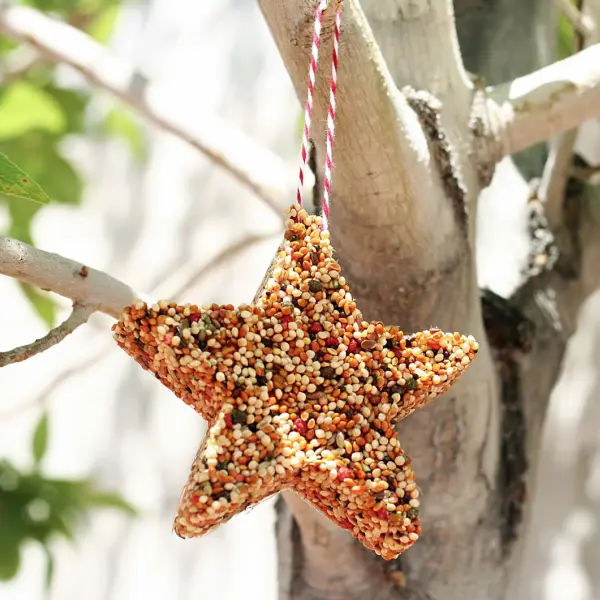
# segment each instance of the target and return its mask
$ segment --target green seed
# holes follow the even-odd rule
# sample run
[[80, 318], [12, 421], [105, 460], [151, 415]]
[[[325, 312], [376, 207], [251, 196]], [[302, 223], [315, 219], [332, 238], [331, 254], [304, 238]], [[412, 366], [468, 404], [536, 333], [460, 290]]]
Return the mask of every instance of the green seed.
[[321, 291], [322, 291], [323, 287], [322, 283], [317, 280], [313, 279], [311, 279], [308, 284], [309, 290], [313, 293], [317, 293]]
[[405, 377], [406, 385], [407, 389], [411, 390], [415, 390], [417, 387], [417, 380], [412, 377], [407, 376]]
[[245, 425], [247, 421], [247, 416], [245, 412], [238, 410], [234, 409], [231, 414], [232, 414], [232, 423], [235, 424], [241, 424]]
[[411, 508], [407, 511], [407, 515], [409, 519], [414, 520], [418, 518], [419, 516], [419, 509], [417, 508]]

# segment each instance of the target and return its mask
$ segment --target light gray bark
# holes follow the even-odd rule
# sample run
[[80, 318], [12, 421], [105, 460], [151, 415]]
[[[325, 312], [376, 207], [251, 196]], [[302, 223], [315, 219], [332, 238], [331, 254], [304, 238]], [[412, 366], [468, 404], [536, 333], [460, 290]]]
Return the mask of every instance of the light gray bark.
[[[529, 356], [495, 351], [493, 362], [483, 329], [474, 260], [476, 202], [481, 189], [477, 174], [477, 161], [467, 154], [471, 136], [467, 126], [472, 90], [460, 61], [454, 60], [457, 44], [450, 2], [387, 0], [346, 1], [340, 79], [339, 115], [332, 237], [342, 265], [366, 316], [401, 325], [406, 332], [434, 325], [475, 334], [484, 344], [476, 367], [455, 391], [398, 426], [403, 445], [413, 457], [424, 496], [424, 537], [393, 566], [379, 561], [292, 497], [279, 505], [280, 577], [281, 599], [324, 600], [363, 598], [453, 600], [503, 598], [520, 555], [520, 518], [509, 512], [508, 500], [521, 508], [522, 500], [513, 495], [526, 464], [506, 464], [506, 444], [502, 447], [503, 402], [516, 400], [527, 427], [517, 432], [514, 442], [534, 464], [545, 410], [579, 305], [598, 284], [598, 277], [589, 272], [598, 252], [588, 236], [597, 235], [594, 218], [583, 219], [583, 231], [577, 224], [571, 233], [585, 245], [580, 274], [567, 280], [558, 270], [533, 281], [519, 291], [516, 302], [537, 327]], [[556, 11], [545, 2], [457, 1], [458, 29], [469, 69], [497, 84], [553, 62]], [[430, 90], [443, 102], [443, 120], [449, 140], [458, 153], [470, 211], [468, 234], [460, 231], [431, 156], [422, 150], [422, 135], [411, 126], [411, 116], [393, 86]], [[287, 3], [258, 0], [298, 94], [303, 100], [313, 3], [303, 0]], [[545, 151], [536, 149], [518, 159], [526, 173], [539, 174]], [[557, 310], [567, 323], [559, 334], [547, 314], [556, 290]], [[394, 585], [393, 570], [402, 570], [407, 587]], [[317, 124], [323, 114], [325, 94], [317, 94]], [[322, 157], [322, 139], [315, 133], [317, 146]]]

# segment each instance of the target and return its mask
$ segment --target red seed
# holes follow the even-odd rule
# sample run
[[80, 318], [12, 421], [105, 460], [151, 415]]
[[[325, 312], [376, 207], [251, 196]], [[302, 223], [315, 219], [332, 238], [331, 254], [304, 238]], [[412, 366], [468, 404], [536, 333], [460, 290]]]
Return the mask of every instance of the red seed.
[[292, 316], [286, 315], [284, 315], [281, 319], [282, 326], [284, 330], [287, 330], [288, 328], [288, 324], [294, 320]]
[[306, 422], [300, 418], [296, 418], [294, 421], [294, 425], [296, 429], [300, 435], [304, 435], [308, 432], [308, 427]]
[[338, 481], [344, 481], [345, 479], [352, 478], [353, 473], [352, 472], [349, 468], [345, 467], [340, 467], [342, 468], [338, 469], [338, 473], [337, 477]]
[[326, 345], [329, 347], [335, 348], [336, 347], [339, 345], [339, 342], [337, 338], [333, 337], [329, 337], [326, 342]]
[[200, 319], [200, 314], [198, 313], [193, 313], [189, 315], [188, 320], [191, 322], [198, 322]]
[[377, 516], [381, 519], [386, 520], [388, 519], [388, 513], [386, 509], [380, 509], [376, 511]]
[[199, 504], [200, 502], [200, 496], [196, 494], [193, 494], [191, 497], [191, 503], [195, 505]]
[[356, 339], [351, 339], [348, 345], [348, 353], [356, 353], [357, 349], [358, 349], [358, 343]]
[[227, 428], [231, 429], [233, 426], [232, 416], [229, 412], [228, 414], [226, 414], [224, 418]]
[[429, 340], [428, 341], [428, 346], [433, 350], [439, 350], [441, 346], [440, 345], [436, 340], [432, 339], [431, 339]]
[[173, 338], [173, 334], [171, 333], [167, 333], [164, 337], [164, 343], [167, 344], [171, 344], [172, 338]]
[[353, 524], [347, 519], [341, 519], [340, 522], [339, 521], [341, 527], [348, 530], [353, 530], [354, 528]]
[[312, 333], [318, 333], [322, 331], [322, 327], [320, 323], [316, 322], [314, 322], [309, 328], [309, 332]]

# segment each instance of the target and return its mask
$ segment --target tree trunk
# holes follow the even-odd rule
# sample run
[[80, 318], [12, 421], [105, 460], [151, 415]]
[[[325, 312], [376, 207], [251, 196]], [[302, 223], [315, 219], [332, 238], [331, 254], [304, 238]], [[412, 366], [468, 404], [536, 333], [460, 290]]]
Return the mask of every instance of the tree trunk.
[[[484, 304], [491, 345], [485, 333], [475, 266], [476, 211], [482, 184], [475, 159], [465, 150], [472, 139], [468, 124], [472, 90], [458, 53], [451, 2], [432, 0], [345, 0], [341, 57], [335, 178], [331, 231], [340, 262], [366, 317], [400, 325], [407, 332], [433, 326], [474, 334], [481, 342], [482, 352], [468, 376], [452, 392], [398, 426], [402, 444], [412, 456], [423, 493], [424, 535], [417, 545], [393, 563], [383, 563], [290, 494], [277, 506], [280, 565], [280, 598], [294, 600], [411, 599], [450, 600], [503, 598], [520, 553], [525, 495], [536, 454], [547, 404], [580, 303], [597, 285], [597, 277], [585, 273], [597, 250], [582, 239], [599, 238], [590, 218], [581, 232], [578, 205], [563, 237], [571, 242], [560, 268], [534, 279], [519, 289], [513, 310], [500, 298], [487, 293]], [[455, 3], [458, 30], [467, 68], [496, 84], [554, 61], [555, 13], [545, 0], [459, 0]], [[448, 141], [459, 154], [460, 174], [469, 213], [467, 226], [456, 211], [457, 203], [441, 180], [434, 148], [415, 127], [415, 115], [397, 90], [406, 85], [431, 92], [443, 102], [442, 121]], [[301, 101], [304, 97], [314, 2], [258, 0]], [[546, 150], [538, 147], [517, 158], [525, 175], [540, 175]], [[317, 93], [314, 123], [323, 123], [326, 93]], [[560, 333], [548, 315], [553, 303], [565, 323]], [[317, 155], [323, 157], [323, 132], [314, 131]], [[325, 39], [330, 33], [330, 20], [324, 19]], [[327, 42], [321, 54], [330, 54]], [[572, 257], [573, 242], [579, 251]]]

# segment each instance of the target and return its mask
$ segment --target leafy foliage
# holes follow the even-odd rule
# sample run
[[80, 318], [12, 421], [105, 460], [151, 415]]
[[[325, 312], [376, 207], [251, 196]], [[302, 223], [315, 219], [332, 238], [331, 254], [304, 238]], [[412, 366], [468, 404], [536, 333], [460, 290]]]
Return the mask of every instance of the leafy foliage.
[[51, 544], [52, 540], [61, 537], [74, 541], [77, 527], [90, 510], [101, 508], [118, 510], [135, 516], [135, 509], [118, 495], [100, 490], [88, 479], [69, 480], [48, 478], [41, 473], [40, 466], [48, 447], [49, 417], [44, 412], [36, 427], [32, 439], [32, 452], [35, 465], [33, 470], [28, 472], [20, 471], [7, 460], [0, 460], [0, 582], [14, 578], [19, 572], [22, 549], [25, 543], [32, 540], [42, 544], [47, 557], [46, 583], [50, 586], [54, 565]]
[[[76, 165], [65, 153], [64, 141], [83, 132], [93, 90], [66, 87], [56, 78], [56, 66], [44, 60], [33, 60], [26, 70], [15, 75], [3, 71], [0, 92], [0, 209], [8, 216], [7, 226], [0, 232], [34, 245], [33, 225], [37, 216], [51, 202], [77, 206], [82, 200], [84, 181]], [[113, 509], [133, 515], [135, 510], [121, 496], [100, 489], [89, 479], [55, 479], [45, 475], [41, 466], [51, 443], [49, 416], [45, 412], [36, 425], [31, 439], [32, 468], [24, 471], [7, 460], [0, 460], [0, 580], [10, 580], [18, 574], [24, 546], [32, 541], [41, 544], [47, 558], [46, 583], [51, 584], [54, 568], [52, 541], [58, 538], [75, 539], [78, 528], [93, 509]], [[119, 14], [120, 0], [21, 0], [26, 4], [57, 17], [86, 32], [102, 44], [108, 41]], [[120, 137], [128, 143], [134, 156], [144, 159], [145, 145], [135, 120], [124, 111], [114, 109], [104, 121], [100, 134]], [[24, 294], [37, 313], [50, 327], [55, 324], [56, 308], [51, 296], [26, 284], [20, 284]], [[0, 36], [0, 63], [10, 65], [11, 53], [21, 50], [13, 41]]]
[[45, 204], [49, 202], [49, 198], [39, 185], [31, 179], [29, 175], [12, 162], [8, 157], [0, 153], [0, 189], [4, 194], [24, 198]]
[[558, 27], [558, 49], [559, 59], [564, 59], [573, 54], [576, 44], [576, 39], [574, 27], [568, 19], [562, 13], [559, 18]]
[[36, 465], [40, 464], [47, 450], [48, 444], [48, 437], [49, 421], [48, 414], [44, 411], [35, 429], [33, 437], [32, 447], [34, 460]]
[[122, 138], [125, 143], [129, 146], [133, 156], [137, 158], [140, 162], [144, 162], [147, 157], [145, 140], [139, 127], [133, 116], [128, 112], [123, 110], [114, 109], [107, 114], [102, 127], [103, 132], [113, 136]]
[[[6, 206], [9, 222], [3, 233], [34, 245], [32, 230], [36, 216], [44, 206], [22, 202], [19, 196], [47, 203], [51, 201], [71, 205], [81, 204], [84, 182], [77, 167], [64, 153], [64, 142], [70, 136], [82, 134], [86, 116], [93, 90], [68, 88], [57, 83], [55, 65], [44, 61], [33, 61], [30, 67], [17, 78], [7, 77], [0, 89], [0, 153], [19, 166], [20, 171], [11, 173], [9, 164], [4, 165], [0, 156], [0, 210]], [[106, 43], [114, 28], [120, 11], [120, 0], [25, 0], [24, 3], [51, 14], [83, 30], [100, 42]], [[145, 158], [145, 144], [136, 121], [124, 111], [115, 109], [108, 114], [100, 133], [125, 139], [135, 157], [141, 160]], [[22, 290], [39, 317], [50, 326], [55, 325], [56, 307], [51, 296], [22, 284]], [[0, 38], [0, 61], [5, 61], [17, 47], [12, 41]], [[23, 180], [35, 180], [39, 187]]]

